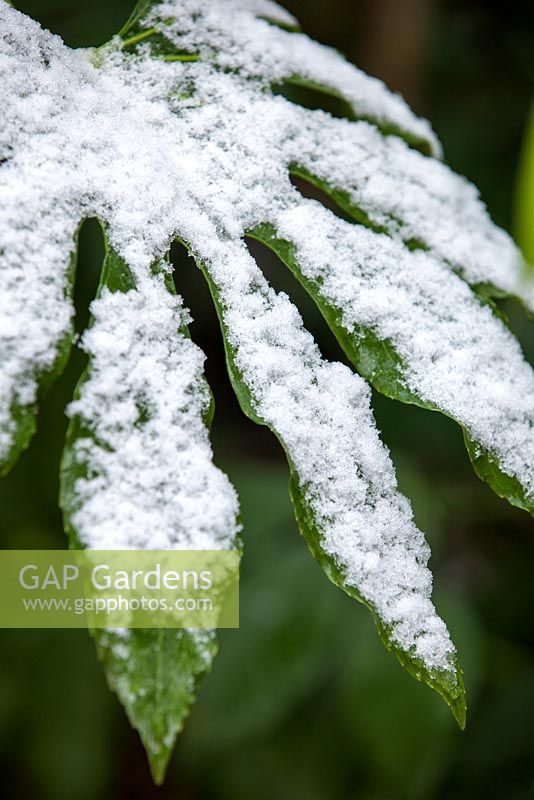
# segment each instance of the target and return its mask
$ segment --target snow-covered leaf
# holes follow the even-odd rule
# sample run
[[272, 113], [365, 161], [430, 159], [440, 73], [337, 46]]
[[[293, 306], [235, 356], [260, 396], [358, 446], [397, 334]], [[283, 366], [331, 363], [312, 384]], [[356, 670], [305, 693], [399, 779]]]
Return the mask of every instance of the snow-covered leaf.
[[[397, 492], [393, 467], [376, 429], [370, 407], [370, 391], [364, 381], [342, 365], [324, 362], [310, 334], [305, 330], [297, 310], [284, 295], [277, 295], [268, 285], [243, 245], [229, 247], [226, 265], [207, 267], [199, 262], [206, 275], [221, 322], [230, 377], [243, 411], [255, 422], [269, 426], [283, 446], [291, 470], [290, 491], [298, 524], [310, 550], [332, 582], [370, 609], [383, 642], [415, 677], [424, 680], [444, 697], [462, 728], [465, 723], [465, 702], [463, 682], [449, 633], [430, 602], [431, 577], [426, 565], [430, 553], [422, 533], [415, 527], [408, 501]], [[239, 273], [247, 277], [236, 289], [227, 266], [239, 264]]]
[[[28, 446], [35, 431], [38, 398], [62, 372], [69, 358], [74, 333], [72, 317], [71, 297], [76, 265], [77, 228], [68, 232], [61, 243], [70, 253], [63, 270], [56, 270], [42, 283], [41, 256], [53, 260], [61, 250], [55, 250], [58, 242], [54, 240], [54, 221], [49, 218], [40, 219], [34, 216], [31, 200], [20, 186], [21, 191], [7, 201], [13, 204], [9, 235], [14, 238], [8, 243], [4, 237], [0, 246], [0, 359], [2, 366], [0, 380], [0, 475], [8, 472]], [[33, 237], [37, 248], [28, 261], [25, 248], [19, 251], [20, 243]], [[48, 228], [53, 239], [44, 246], [45, 254], [41, 254], [43, 232]], [[4, 191], [3, 174], [0, 178], [0, 196]], [[28, 220], [32, 221], [33, 230], [28, 229]]]
[[273, 249], [314, 298], [347, 356], [376, 389], [392, 398], [445, 413], [462, 425], [467, 448], [477, 473], [501, 496], [523, 509], [533, 510], [532, 400], [534, 393], [534, 373], [525, 361], [516, 340], [491, 303], [474, 293], [463, 279], [426, 251], [411, 249], [381, 233], [334, 218], [331, 213], [312, 200], [305, 200], [279, 215], [275, 224], [259, 225], [248, 234]]
[[[440, 162], [441, 148], [427, 121], [416, 118], [402, 99], [334, 53], [297, 32], [294, 18], [270, 0], [142, 0], [118, 36], [98, 50], [75, 51], [0, 0], [0, 57], [5, 121], [0, 130], [0, 271], [6, 315], [0, 331], [1, 374], [0, 448], [9, 463], [32, 432], [19, 433], [18, 408], [31, 420], [42, 377], [54, 369], [70, 324], [73, 241], [81, 219], [98, 216], [106, 230], [108, 254], [90, 325], [81, 342], [90, 360], [68, 412], [72, 418], [63, 465], [61, 500], [72, 545], [93, 548], [198, 549], [233, 548], [238, 530], [236, 496], [224, 475], [213, 465], [206, 424], [211, 414], [210, 393], [202, 377], [203, 356], [187, 335], [188, 314], [172, 289], [167, 254], [174, 238], [184, 241], [207, 278], [221, 322], [231, 380], [245, 413], [277, 435], [288, 457], [296, 519], [310, 549], [332, 582], [369, 607], [384, 643], [414, 675], [442, 693], [461, 726], [465, 720], [465, 697], [455, 650], [445, 625], [432, 605], [428, 547], [397, 487], [393, 466], [371, 415], [369, 381], [387, 395], [445, 413], [462, 424], [475, 468], [501, 495], [531, 511], [534, 497], [533, 447], [534, 377], [517, 344], [487, 298], [493, 294], [514, 296], [533, 311], [534, 295], [515, 244], [492, 223], [474, 188]], [[127, 635], [98, 633], [98, 644], [110, 679], [148, 750], [158, 780], [191, 701], [198, 676], [209, 667], [215, 648], [213, 634], [131, 632]], [[271, 288], [244, 243], [252, 235], [271, 246], [308, 289], [359, 372], [325, 361], [290, 299]], [[291, 102], [287, 88], [301, 86], [342, 102], [347, 120]], [[351, 220], [341, 220], [315, 200], [304, 199], [292, 182], [296, 175], [323, 189]], [[151, 673], [148, 654], [154, 649], [159, 667]]]
[[[185, 312], [175, 294], [167, 262], [156, 266], [140, 293], [126, 264], [110, 245], [106, 236], [106, 255], [97, 299], [93, 304], [93, 321], [84, 338], [84, 347], [90, 355], [89, 365], [76, 390], [75, 399], [68, 410], [71, 418], [62, 464], [60, 501], [71, 546], [98, 549], [222, 549], [235, 545], [237, 503], [226, 477], [212, 465], [205, 423], [212, 405], [210, 391], [202, 379], [202, 355], [188, 337]], [[122, 701], [132, 725], [138, 730], [148, 754], [155, 781], [161, 783], [176, 738], [190, 709], [199, 677], [209, 669], [216, 652], [215, 632], [204, 630], [135, 629], [122, 631], [97, 629], [92, 631], [110, 685]]]

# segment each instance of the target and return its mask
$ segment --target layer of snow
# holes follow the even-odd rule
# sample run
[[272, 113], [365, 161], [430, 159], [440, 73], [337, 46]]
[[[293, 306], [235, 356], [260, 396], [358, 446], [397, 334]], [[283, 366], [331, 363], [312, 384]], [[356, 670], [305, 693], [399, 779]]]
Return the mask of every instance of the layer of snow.
[[486, 305], [481, 304], [465, 282], [432, 255], [419, 250], [412, 251], [387, 236], [336, 218], [320, 204], [312, 200], [304, 200], [280, 214], [274, 222], [280, 237], [294, 243], [296, 256], [305, 277], [315, 282], [322, 297], [341, 310], [343, 327], [351, 333], [359, 327], [369, 328], [382, 340], [391, 342], [405, 365], [404, 376], [407, 386], [423, 400], [437, 406], [462, 424], [473, 439], [490, 452], [498, 453], [501, 469], [524, 484], [530, 500], [534, 501], [534, 373], [524, 359], [517, 340]]
[[315, 42], [303, 34], [280, 30], [268, 24], [262, 17], [276, 19], [286, 24], [296, 21], [274, 3], [263, 0], [211, 0], [182, 0], [178, 3], [171, 0], [157, 5], [147, 19], [147, 25], [153, 25], [176, 44], [178, 49], [199, 53], [222, 69], [238, 71], [242, 75], [252, 77], [267, 85], [297, 76], [313, 83], [327, 87], [342, 95], [351, 105], [356, 116], [369, 117], [385, 125], [397, 127], [416, 138], [427, 142], [437, 156], [441, 153], [441, 147], [428, 122], [415, 116], [402, 97], [389, 91], [381, 81], [367, 75], [344, 59], [338, 52]]
[[373, 222], [403, 241], [417, 240], [457, 271], [472, 285], [489, 284], [507, 293], [521, 297], [529, 308], [534, 311], [534, 281], [512, 239], [502, 230], [493, 224], [475, 186], [453, 172], [440, 161], [426, 158], [396, 137], [384, 137], [364, 123], [355, 125], [320, 112], [315, 113], [313, 121], [302, 112], [302, 134], [294, 139], [294, 162], [335, 189], [344, 191], [355, 206], [366, 212]]
[[77, 481], [76, 490], [78, 509], [72, 516], [72, 522], [82, 542], [94, 549], [232, 549], [236, 528], [237, 498], [226, 476], [213, 465], [208, 433], [202, 418], [210, 404], [209, 390], [202, 378], [204, 356], [197, 346], [176, 329], [189, 321], [179, 300], [169, 294], [163, 282], [147, 279], [135, 291], [111, 293], [108, 289], [92, 304], [93, 324], [84, 334], [82, 345], [91, 358], [91, 371], [78, 399], [70, 404], [69, 415], [77, 415], [94, 434], [94, 440], [82, 437], [75, 443], [73, 456], [77, 462], [88, 465], [88, 477]]

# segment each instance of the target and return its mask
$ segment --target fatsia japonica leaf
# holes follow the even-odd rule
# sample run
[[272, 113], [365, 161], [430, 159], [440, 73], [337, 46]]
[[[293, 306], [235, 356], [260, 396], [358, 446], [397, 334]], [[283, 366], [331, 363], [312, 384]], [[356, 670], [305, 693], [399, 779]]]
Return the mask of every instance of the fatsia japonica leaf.
[[[296, 519], [310, 549], [332, 582], [370, 609], [384, 643], [411, 673], [440, 692], [463, 727], [466, 701], [455, 648], [432, 603], [428, 546], [396, 484], [395, 471], [372, 417], [369, 382], [385, 395], [449, 415], [462, 426], [474, 468], [503, 498], [532, 512], [534, 500], [534, 375], [490, 297], [515, 296], [532, 312], [534, 295], [519, 254], [509, 237], [493, 225], [475, 189], [440, 162], [441, 148], [428, 123], [414, 116], [402, 99], [334, 53], [297, 32], [294, 18], [270, 0], [142, 0], [118, 36], [98, 50], [75, 51], [0, 0], [0, 61], [6, 118], [0, 132], [0, 243], [3, 321], [0, 330], [0, 449], [7, 466], [30, 439], [38, 393], [64, 362], [70, 335], [73, 242], [82, 219], [97, 216], [106, 230], [107, 254], [98, 295], [91, 305], [92, 321], [81, 342], [90, 360], [69, 410], [71, 420], [62, 470], [61, 501], [72, 546], [105, 549], [233, 549], [239, 529], [236, 497], [227, 479], [213, 464], [208, 437], [211, 397], [202, 375], [203, 356], [187, 334], [188, 314], [173, 289], [167, 255], [173, 239], [185, 243], [207, 280], [221, 324], [230, 376], [244, 412], [277, 435], [288, 458]], [[176, 735], [192, 701], [197, 680], [211, 663], [215, 650], [214, 632], [98, 632], [97, 644], [109, 678], [148, 749], [155, 777], [160, 781]], [[289, 297], [273, 290], [245, 246], [247, 236], [271, 246], [314, 299], [359, 374], [324, 359]], [[288, 88], [304, 87], [343, 104], [346, 120], [291, 102]], [[344, 212], [345, 220], [295, 188], [295, 177], [317, 186]]]

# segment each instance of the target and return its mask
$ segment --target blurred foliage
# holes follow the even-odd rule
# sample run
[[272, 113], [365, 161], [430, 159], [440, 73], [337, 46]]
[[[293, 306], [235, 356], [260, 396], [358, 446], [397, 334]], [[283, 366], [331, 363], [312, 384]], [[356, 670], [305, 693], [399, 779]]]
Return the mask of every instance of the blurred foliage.
[[517, 197], [517, 217], [516, 221], [517, 239], [529, 264], [534, 266], [534, 104], [533, 104], [529, 120], [525, 130], [525, 134], [518, 176]]
[[[376, 418], [396, 462], [401, 488], [413, 498], [417, 522], [429, 533], [438, 609], [447, 621], [462, 656], [469, 699], [468, 730], [461, 734], [439, 698], [409, 677], [381, 647], [364, 610], [333, 589], [309, 555], [292, 519], [284, 458], [269, 433], [242, 418], [229, 386], [215, 317], [201, 275], [179, 246], [173, 249], [176, 283], [193, 312], [192, 336], [207, 352], [207, 374], [216, 396], [214, 443], [217, 463], [227, 470], [241, 496], [245, 528], [240, 631], [222, 631], [220, 651], [213, 673], [205, 680], [163, 789], [153, 788], [142, 747], [106, 686], [90, 638], [82, 631], [0, 631], [0, 752], [3, 796], [23, 800], [151, 800], [287, 800], [532, 800], [534, 796], [534, 629], [533, 532], [530, 518], [500, 501], [472, 475], [457, 427], [439, 415], [374, 397]], [[495, 219], [510, 227], [520, 144], [533, 91], [534, 5], [530, 2], [503, 3], [497, 0], [428, 0], [425, 32], [408, 86], [402, 86], [417, 109], [432, 119], [452, 166], [478, 183]], [[66, 426], [63, 410], [83, 366], [83, 356], [76, 350], [64, 376], [50, 391], [42, 406], [37, 437], [12, 473], [0, 482], [0, 532], [4, 547], [65, 547], [57, 501], [59, 462]], [[339, 48], [364, 67], [371, 51], [394, 47], [396, 34], [385, 0], [287, 0], [310, 34]], [[20, 0], [15, 4], [76, 46], [102, 43], [122, 25], [132, 6], [128, 0]], [[98, 226], [91, 220], [82, 229], [76, 297], [78, 331], [85, 327], [103, 252]], [[291, 276], [259, 248], [255, 252], [272, 284], [291, 293], [328, 358], [343, 358], [318, 313]], [[529, 357], [534, 358], [533, 327], [516, 307], [505, 307]]]

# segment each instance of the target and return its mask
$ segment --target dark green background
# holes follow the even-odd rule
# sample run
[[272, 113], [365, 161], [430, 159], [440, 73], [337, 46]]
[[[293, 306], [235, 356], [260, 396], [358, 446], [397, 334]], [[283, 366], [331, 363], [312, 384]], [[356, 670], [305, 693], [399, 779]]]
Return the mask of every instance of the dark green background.
[[[534, 531], [531, 519], [496, 498], [472, 473], [457, 427], [439, 416], [375, 398], [374, 406], [383, 437], [392, 449], [402, 490], [412, 497], [417, 521], [429, 534], [438, 608], [448, 622], [464, 665], [469, 701], [468, 729], [462, 734], [437, 696], [411, 679], [381, 647], [365, 611], [329, 585], [297, 533], [287, 495], [287, 473], [280, 450], [266, 432], [242, 418], [225, 376], [215, 317], [198, 273], [178, 248], [174, 253], [177, 284], [196, 316], [191, 333], [208, 354], [207, 371], [217, 402], [214, 437], [217, 462], [227, 470], [241, 495], [245, 528], [240, 631], [224, 631], [213, 673], [204, 682], [162, 789], [152, 787], [143, 750], [114, 697], [108, 691], [89, 637], [82, 631], [0, 631], [0, 770], [5, 797], [72, 800], [142, 798], [249, 800], [461, 800], [534, 798]], [[287, 0], [309, 34], [336, 47], [404, 93], [418, 111], [430, 117], [445, 146], [448, 163], [478, 183], [496, 221], [509, 228], [513, 223], [513, 192], [522, 131], [533, 92], [534, 13], [532, 3], [462, 0]], [[84, 363], [76, 352], [63, 379], [51, 390], [41, 409], [39, 435], [10, 476], [0, 482], [0, 530], [4, 547], [65, 547], [57, 504], [59, 458], [67, 420], [62, 412]], [[99, 45], [121, 26], [131, 7], [127, 0], [93, 0], [92, 4], [60, 0], [21, 0], [16, 4], [73, 45]], [[77, 292], [78, 326], [82, 330], [97, 279], [102, 246], [95, 222], [83, 226]], [[256, 251], [275, 286], [291, 291], [327, 357], [340, 357], [337, 347], [307, 300], [274, 260]], [[528, 355], [534, 354], [533, 329], [515, 308], [508, 309]]]

